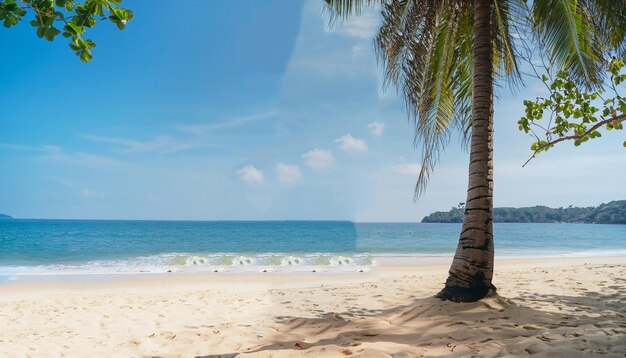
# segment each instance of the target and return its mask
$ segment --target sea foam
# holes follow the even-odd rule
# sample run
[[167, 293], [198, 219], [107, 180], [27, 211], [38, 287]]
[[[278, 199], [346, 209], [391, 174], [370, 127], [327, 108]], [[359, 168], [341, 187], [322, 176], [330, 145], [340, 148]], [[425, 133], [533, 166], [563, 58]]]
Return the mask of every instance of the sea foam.
[[228, 253], [196, 254], [186, 253], [166, 253], [162, 254], [115, 260], [98, 260], [77, 264], [65, 264], [26, 266], [0, 267], [0, 275], [6, 276], [17, 275], [75, 274], [105, 274], [179, 272], [216, 271], [222, 272], [257, 271], [267, 270], [274, 271], [305, 270], [333, 271], [333, 269], [352, 268], [368, 268], [376, 265], [375, 260], [370, 254], [346, 254], [342, 255], [326, 253], [302, 254], [277, 253], [244, 254]]

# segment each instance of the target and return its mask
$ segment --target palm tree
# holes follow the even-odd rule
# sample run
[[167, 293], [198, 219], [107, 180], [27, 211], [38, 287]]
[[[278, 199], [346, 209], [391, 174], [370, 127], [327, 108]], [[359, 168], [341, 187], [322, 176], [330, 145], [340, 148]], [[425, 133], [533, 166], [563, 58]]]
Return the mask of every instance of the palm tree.
[[602, 84], [604, 54], [610, 49], [624, 53], [626, 1], [620, 0], [534, 0], [529, 8], [524, 0], [325, 0], [328, 8], [336, 17], [343, 18], [360, 13], [363, 7], [381, 2], [382, 8], [382, 23], [375, 42], [378, 56], [384, 65], [386, 82], [396, 87], [405, 101], [409, 117], [415, 125], [415, 144], [421, 146], [422, 164], [415, 190], [416, 199], [424, 190], [431, 172], [454, 130], [460, 131], [469, 142], [470, 153], [468, 189], [461, 235], [445, 286], [437, 297], [459, 302], [471, 302], [496, 293], [496, 288], [492, 283], [494, 256], [493, 226], [493, 96], [495, 79], [505, 78], [514, 86], [520, 78], [516, 37], [531, 35], [556, 66], [568, 68], [576, 81], [593, 87]]

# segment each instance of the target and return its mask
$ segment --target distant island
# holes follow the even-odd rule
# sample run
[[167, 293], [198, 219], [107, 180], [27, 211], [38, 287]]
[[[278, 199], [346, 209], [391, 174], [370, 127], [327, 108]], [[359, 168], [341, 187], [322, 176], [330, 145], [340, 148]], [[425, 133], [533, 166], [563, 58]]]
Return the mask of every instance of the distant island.
[[0, 214], [0, 220], [5, 219], [13, 219], [13, 217], [9, 216], [10, 215]]
[[[517, 208], [508, 207], [494, 208], [494, 222], [509, 223], [577, 223], [600, 224], [626, 224], [626, 200], [620, 200], [602, 204], [597, 207], [576, 207], [570, 206], [566, 208], [551, 208], [544, 206], [540, 206]], [[448, 212], [437, 211], [421, 219], [423, 223], [461, 223], [463, 220], [464, 204], [460, 203], [458, 207], [452, 209]]]

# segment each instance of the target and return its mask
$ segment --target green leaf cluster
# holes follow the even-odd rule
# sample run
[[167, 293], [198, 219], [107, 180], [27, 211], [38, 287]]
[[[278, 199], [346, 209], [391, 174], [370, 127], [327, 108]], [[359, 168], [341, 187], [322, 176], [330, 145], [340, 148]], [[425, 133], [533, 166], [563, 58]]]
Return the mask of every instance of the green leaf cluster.
[[13, 0], [7, 0], [0, 2], [0, 21], [2, 21], [4, 27], [8, 28], [16, 24], [20, 21], [22, 17], [26, 15], [26, 11], [18, 5], [17, 1]]
[[83, 62], [89, 62], [93, 57], [92, 51], [97, 45], [91, 40], [84, 38], [86, 30], [94, 27], [99, 21], [107, 19], [116, 25], [121, 31], [133, 17], [133, 12], [120, 6], [122, 0], [87, 0], [83, 1], [69, 0], [14, 0], [0, 0], [0, 19], [5, 27], [11, 27], [17, 24], [30, 13], [34, 16], [29, 25], [34, 27], [38, 36], [52, 42], [60, 34], [70, 41], [69, 46]]
[[[601, 88], [595, 89], [582, 88], [572, 78], [570, 71], [566, 70], [559, 70], [553, 78], [547, 75], [542, 75], [542, 80], [549, 90], [550, 95], [546, 98], [539, 97], [534, 100], [524, 100], [525, 114], [518, 122], [520, 131], [527, 133], [532, 133], [535, 139], [531, 146], [531, 150], [536, 154], [550, 149], [557, 143], [564, 140], [573, 140], [575, 146], [579, 146], [589, 140], [601, 137], [599, 129], [614, 130], [621, 130], [626, 117], [626, 99], [618, 94], [618, 86], [626, 81], [626, 67], [624, 61], [614, 58], [608, 62], [607, 72], [610, 76], [607, 86], [611, 89], [613, 95], [607, 98], [607, 92]], [[544, 131], [544, 135], [540, 136], [535, 133], [535, 128]]]

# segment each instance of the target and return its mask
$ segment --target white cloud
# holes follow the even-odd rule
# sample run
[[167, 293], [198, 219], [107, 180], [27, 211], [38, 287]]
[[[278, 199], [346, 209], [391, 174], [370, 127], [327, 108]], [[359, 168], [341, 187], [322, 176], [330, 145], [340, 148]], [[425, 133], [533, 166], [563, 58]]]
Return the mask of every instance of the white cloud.
[[147, 193], [145, 197], [146, 201], [147, 201], [152, 204], [158, 204], [159, 202], [159, 200], [157, 196], [156, 196], [152, 193]]
[[353, 45], [352, 48], [352, 53], [353, 57], [359, 57], [364, 56], [368, 54], [368, 50], [371, 48], [360, 43]]
[[15, 144], [7, 143], [0, 143], [0, 149], [5, 149], [19, 151], [38, 151], [42, 149], [39, 147]]
[[[320, 3], [315, 1], [306, 1], [302, 12], [301, 25], [294, 50], [289, 61], [289, 67], [286, 84], [293, 78], [294, 74], [300, 74], [314, 75], [313, 81], [307, 80], [310, 85], [321, 79], [317, 76], [332, 77], [333, 81], [348, 78], [358, 78], [360, 84], [363, 79], [375, 79], [377, 74], [377, 68], [372, 39], [376, 32], [380, 11], [369, 7], [358, 16], [354, 16], [347, 19], [334, 22], [329, 27], [329, 18], [320, 16]], [[310, 77], [297, 76], [298, 82]], [[300, 83], [293, 83], [300, 88]], [[296, 93], [303, 90], [298, 89]]]
[[102, 197], [102, 193], [96, 191], [92, 189], [86, 187], [82, 187], [75, 182], [64, 178], [58, 177], [49, 177], [48, 180], [55, 182], [59, 184], [72, 190], [72, 192], [77, 192], [81, 196], [88, 199], [91, 198]]
[[372, 11], [363, 13], [359, 16], [353, 16], [342, 22], [335, 25], [339, 33], [345, 35], [363, 40], [369, 40], [373, 37], [377, 28], [377, 18], [376, 16], [377, 12]]
[[336, 144], [343, 150], [349, 152], [363, 153], [367, 151], [367, 146], [366, 142], [362, 139], [355, 138], [350, 134], [346, 134], [334, 140]]
[[368, 124], [367, 127], [372, 133], [373, 134], [380, 137], [384, 132], [385, 128], [385, 124], [383, 122], [375, 121]]
[[88, 198], [92, 198], [97, 196], [97, 193], [92, 190], [88, 188], [82, 188], [80, 191], [80, 193], [83, 197]]
[[420, 171], [421, 167], [419, 164], [409, 163], [401, 163], [392, 166], [392, 170], [396, 173], [401, 175], [414, 176], [418, 176]]
[[293, 185], [299, 183], [302, 179], [302, 175], [298, 167], [299, 166], [285, 164], [281, 162], [277, 164], [276, 169], [278, 175], [278, 179], [281, 183], [289, 185]]
[[128, 153], [176, 153], [193, 149], [216, 147], [215, 139], [208, 140], [206, 137], [213, 131], [228, 128], [242, 126], [252, 122], [276, 116], [278, 111], [270, 111], [246, 116], [232, 118], [224, 121], [208, 123], [199, 123], [183, 125], [175, 127], [176, 130], [183, 133], [191, 137], [181, 138], [181, 133], [173, 135], [161, 135], [145, 140], [140, 140], [128, 138], [102, 136], [89, 134], [82, 134], [78, 136], [83, 139], [99, 143], [111, 144], [119, 147], [121, 152]]
[[327, 150], [318, 149], [316, 148], [305, 153], [301, 156], [306, 160], [306, 164], [310, 167], [315, 168], [327, 168], [333, 166], [335, 162], [334, 157], [331, 151]]
[[48, 178], [49, 180], [57, 183], [61, 185], [69, 188], [73, 188], [77, 186], [73, 181], [64, 178], [58, 177], [53, 176]]
[[121, 147], [121, 152], [130, 153], [145, 153], [149, 152], [168, 153], [175, 153], [191, 149], [202, 148], [211, 146], [208, 142], [188, 141], [183, 141], [170, 136], [157, 136], [150, 140], [143, 141], [124, 138], [100, 136], [86, 134], [84, 135], [80, 135], [81, 138], [94, 142], [110, 144], [116, 145]]
[[50, 145], [44, 145], [41, 150], [45, 153], [40, 157], [47, 161], [51, 161], [74, 165], [94, 167], [100, 167], [113, 165], [117, 163], [115, 160], [108, 157], [79, 152], [73, 152], [73, 153], [64, 151], [62, 147]]
[[219, 122], [209, 123], [204, 123], [190, 124], [177, 127], [180, 131], [198, 135], [204, 134], [211, 131], [226, 128], [235, 127], [247, 124], [247, 123], [276, 116], [278, 112], [276, 111], [265, 112], [251, 115], [232, 118], [228, 120]]
[[264, 177], [263, 172], [252, 165], [247, 165], [237, 170], [236, 173], [240, 178], [242, 180], [250, 184], [259, 184], [264, 181]]

